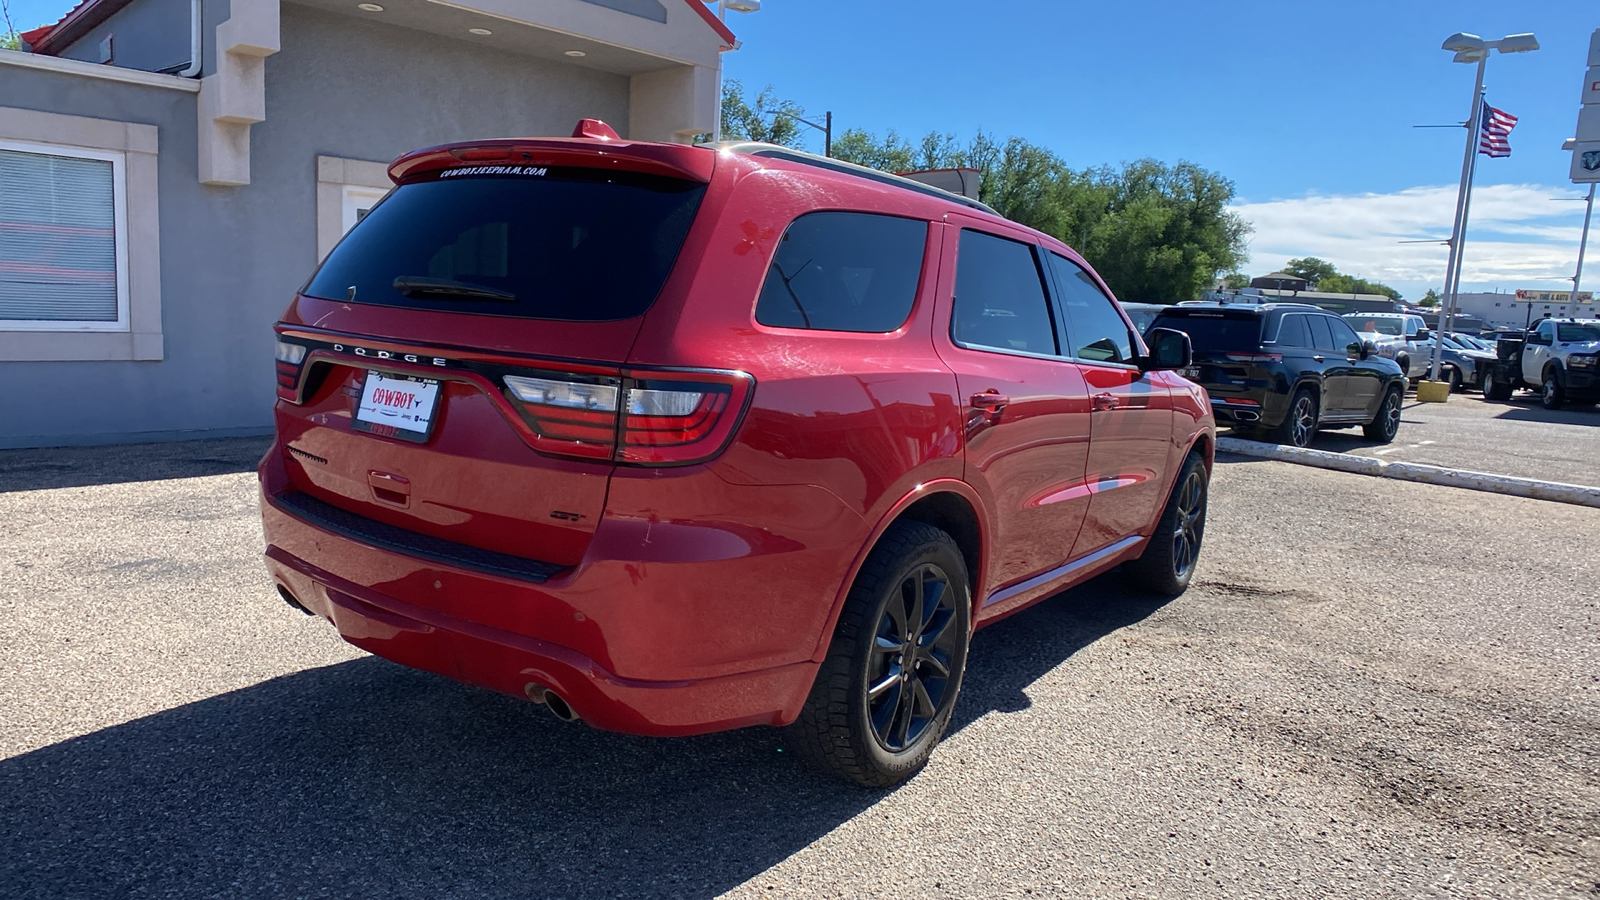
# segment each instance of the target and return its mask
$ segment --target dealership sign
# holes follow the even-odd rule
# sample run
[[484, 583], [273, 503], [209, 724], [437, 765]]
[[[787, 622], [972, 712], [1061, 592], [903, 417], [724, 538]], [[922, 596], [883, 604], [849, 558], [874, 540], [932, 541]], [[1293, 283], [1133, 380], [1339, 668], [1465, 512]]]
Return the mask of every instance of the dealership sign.
[[1576, 183], [1589, 183], [1600, 182], [1600, 28], [1592, 33], [1583, 85], [1580, 94], [1581, 104], [1575, 138], [1570, 144], [1572, 155], [1570, 170], [1570, 180]]
[[[1574, 301], [1572, 292], [1565, 291], [1516, 290], [1514, 295], [1517, 302], [1566, 304]], [[1582, 291], [1577, 294], [1576, 303], [1584, 304], [1593, 303], [1593, 293], [1588, 291]]]

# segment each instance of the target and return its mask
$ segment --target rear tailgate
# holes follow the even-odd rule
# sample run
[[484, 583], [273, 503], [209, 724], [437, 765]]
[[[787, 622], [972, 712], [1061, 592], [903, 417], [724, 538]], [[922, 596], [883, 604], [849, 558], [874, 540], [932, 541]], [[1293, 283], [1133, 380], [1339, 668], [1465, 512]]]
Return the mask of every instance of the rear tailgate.
[[1247, 309], [1179, 308], [1163, 311], [1151, 327], [1163, 327], [1183, 331], [1190, 335], [1193, 351], [1193, 364], [1185, 376], [1205, 387], [1214, 400], [1227, 400], [1237, 398], [1259, 399], [1268, 382], [1258, 366], [1274, 357], [1261, 349], [1262, 318], [1258, 312]]
[[[403, 183], [369, 213], [332, 252], [279, 325], [279, 445], [289, 476], [287, 506], [317, 510], [316, 504], [456, 545], [567, 566], [579, 562], [601, 516], [614, 457], [623, 366], [645, 313], [667, 284], [703, 196], [712, 151], [642, 145], [633, 159], [625, 142], [508, 142], [419, 152], [395, 164]], [[503, 155], [516, 165], [486, 165]]]

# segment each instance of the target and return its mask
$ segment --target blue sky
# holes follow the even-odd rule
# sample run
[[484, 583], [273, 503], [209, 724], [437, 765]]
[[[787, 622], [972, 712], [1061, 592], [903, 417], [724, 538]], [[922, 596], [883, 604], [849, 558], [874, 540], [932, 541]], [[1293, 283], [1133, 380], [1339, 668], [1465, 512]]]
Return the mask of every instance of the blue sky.
[[[1439, 44], [1455, 30], [1493, 37], [1532, 31], [1543, 45], [1539, 52], [1491, 57], [1486, 78], [1489, 102], [1518, 116], [1510, 159], [1480, 159], [1463, 289], [1569, 288], [1584, 205], [1547, 199], [1581, 194], [1565, 179], [1570, 155], [1558, 148], [1574, 127], [1589, 35], [1600, 23], [1600, 5], [1591, 0], [1408, 2], [1257, 3], [1129, 2], [835, 2], [766, 0], [760, 12], [729, 17], [744, 47], [726, 57], [726, 72], [754, 89], [767, 84], [814, 112], [834, 111], [836, 127], [918, 136], [930, 130], [1022, 136], [1081, 166], [1149, 157], [1197, 162], [1236, 181], [1240, 211], [1257, 224], [1248, 271], [1260, 275], [1295, 255], [1324, 255], [1346, 270], [1389, 282], [1411, 297], [1441, 283], [1446, 251], [1441, 245], [1399, 245], [1402, 239], [1447, 236], [1465, 137], [1463, 130], [1410, 127], [1464, 121], [1471, 99], [1473, 66], [1452, 63]], [[1600, 286], [1600, 261], [1594, 262], [1589, 285]]]
[[[1574, 127], [1589, 35], [1600, 23], [1600, 4], [1592, 0], [1245, 2], [1230, 3], [901, 0], [766, 0], [760, 13], [728, 15], [744, 47], [726, 56], [726, 73], [754, 89], [769, 84], [813, 113], [833, 110], [837, 130], [853, 127], [914, 137], [933, 129], [966, 138], [978, 129], [1041, 143], [1078, 167], [1145, 157], [1192, 160], [1235, 180], [1239, 211], [1256, 225], [1247, 272], [1263, 274], [1292, 256], [1321, 255], [1349, 272], [1388, 282], [1413, 297], [1442, 281], [1445, 248], [1399, 240], [1447, 236], [1465, 134], [1458, 129], [1412, 129], [1411, 125], [1461, 122], [1470, 102], [1473, 67], [1454, 63], [1438, 44], [1456, 30], [1492, 37], [1532, 30], [1542, 43], [1540, 52], [1491, 57], [1486, 81], [1490, 103], [1519, 116], [1510, 159], [1480, 159], [1463, 289], [1570, 286], [1584, 206], [1548, 198], [1581, 196], [1566, 180], [1569, 155], [1558, 148]], [[53, 21], [73, 5], [73, 0], [7, 0], [20, 30]], [[1585, 283], [1600, 288], [1599, 259]]]

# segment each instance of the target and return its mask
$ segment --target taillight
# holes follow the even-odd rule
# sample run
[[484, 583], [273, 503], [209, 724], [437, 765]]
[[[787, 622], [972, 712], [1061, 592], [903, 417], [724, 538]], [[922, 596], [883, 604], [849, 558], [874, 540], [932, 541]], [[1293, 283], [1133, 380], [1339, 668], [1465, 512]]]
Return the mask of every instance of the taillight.
[[571, 375], [544, 377], [505, 375], [504, 381], [512, 399], [538, 437], [539, 450], [589, 458], [611, 459], [615, 451], [620, 379]]
[[536, 448], [546, 452], [641, 465], [679, 465], [705, 461], [720, 452], [734, 430], [750, 386], [749, 376], [737, 373], [624, 372], [620, 378], [566, 374], [542, 376], [504, 375], [507, 393], [537, 436]]
[[299, 403], [299, 386], [302, 367], [309, 350], [308, 346], [278, 339], [275, 344], [275, 355], [276, 377], [279, 397], [294, 403]]
[[1224, 354], [1226, 358], [1232, 361], [1254, 363], [1281, 362], [1283, 358], [1282, 353], [1255, 353], [1229, 352]]

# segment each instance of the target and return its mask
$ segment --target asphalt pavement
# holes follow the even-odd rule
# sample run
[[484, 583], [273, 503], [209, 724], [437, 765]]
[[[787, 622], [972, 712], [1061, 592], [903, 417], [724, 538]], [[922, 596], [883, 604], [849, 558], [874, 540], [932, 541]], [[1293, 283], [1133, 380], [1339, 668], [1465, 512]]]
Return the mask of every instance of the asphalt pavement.
[[892, 792], [866, 791], [808, 774], [772, 728], [674, 740], [627, 737], [560, 723], [539, 707], [368, 657], [277, 599], [263, 572], [251, 466], [259, 441], [0, 454], [0, 890], [0, 897], [1028, 897], [1592, 897], [1600, 888], [1600, 603], [1600, 510], [1232, 458], [1218, 462], [1202, 564], [1192, 590], [1167, 603], [1136, 595], [1112, 574], [979, 633], [953, 731], [923, 774]]
[[1421, 403], [1408, 393], [1396, 441], [1384, 446], [1365, 439], [1358, 427], [1320, 432], [1310, 446], [1314, 449], [1564, 483], [1600, 486], [1600, 407], [1574, 406], [1555, 411], [1544, 410], [1530, 394], [1507, 401], [1488, 401], [1474, 392], [1453, 394], [1446, 403]]

